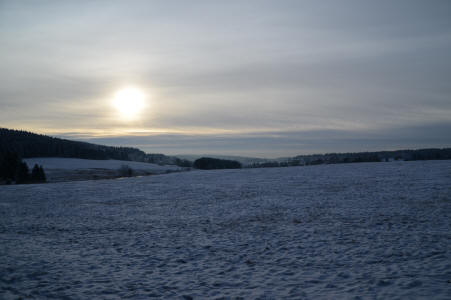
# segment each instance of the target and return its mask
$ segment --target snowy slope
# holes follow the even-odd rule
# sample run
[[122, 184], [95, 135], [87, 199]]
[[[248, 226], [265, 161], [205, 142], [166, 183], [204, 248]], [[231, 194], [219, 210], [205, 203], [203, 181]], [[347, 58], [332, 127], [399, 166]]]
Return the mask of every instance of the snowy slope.
[[0, 186], [0, 298], [117, 299], [280, 299], [451, 299], [451, 161], [419, 161], [411, 162], [347, 164], [288, 168], [197, 171], [137, 178], [30, 185]]
[[31, 167], [35, 164], [41, 165], [48, 169], [63, 169], [67, 170], [84, 169], [116, 169], [120, 168], [124, 164], [129, 166], [134, 169], [154, 171], [176, 170], [181, 169], [177, 166], [169, 165], [160, 166], [160, 165], [148, 163], [131, 161], [111, 160], [93, 160], [73, 158], [44, 158], [41, 157], [37, 158], [28, 158], [23, 160]]
[[87, 179], [110, 178], [118, 177], [118, 170], [121, 166], [126, 165], [133, 169], [137, 175], [159, 174], [169, 172], [181, 170], [183, 168], [173, 165], [164, 165], [162, 166], [155, 164], [141, 162], [114, 160], [93, 160], [73, 158], [39, 157], [37, 158], [28, 158], [24, 159], [30, 169], [36, 164], [43, 166], [49, 180], [52, 181], [62, 181]]

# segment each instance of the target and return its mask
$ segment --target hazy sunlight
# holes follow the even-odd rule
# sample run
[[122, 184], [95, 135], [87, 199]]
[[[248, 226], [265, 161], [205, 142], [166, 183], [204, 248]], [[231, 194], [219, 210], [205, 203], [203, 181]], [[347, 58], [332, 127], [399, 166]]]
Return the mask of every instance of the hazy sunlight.
[[120, 114], [121, 118], [128, 120], [132, 120], [137, 118], [142, 110], [146, 104], [145, 102], [146, 98], [144, 93], [139, 89], [131, 87], [127, 87], [120, 90], [115, 94], [112, 104], [117, 110]]

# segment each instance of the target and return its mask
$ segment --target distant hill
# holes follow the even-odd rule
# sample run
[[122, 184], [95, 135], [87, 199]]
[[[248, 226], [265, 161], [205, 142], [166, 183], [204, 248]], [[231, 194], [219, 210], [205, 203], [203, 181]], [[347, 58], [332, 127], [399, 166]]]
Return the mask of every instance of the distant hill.
[[275, 167], [298, 166], [309, 165], [328, 164], [347, 163], [370, 162], [404, 161], [425, 160], [447, 160], [451, 159], [451, 148], [443, 148], [441, 149], [433, 148], [428, 149], [408, 150], [382, 151], [372, 152], [340, 153], [317, 154], [307, 155], [301, 155], [289, 158], [282, 158], [266, 162], [258, 163], [253, 163], [247, 167]]
[[445, 148], [441, 149], [433, 148], [428, 149], [408, 150], [382, 151], [372, 152], [342, 153], [334, 153], [315, 155], [302, 155], [292, 158], [292, 160], [297, 160], [306, 163], [318, 162], [331, 163], [341, 163], [364, 162], [369, 162], [401, 160], [407, 161], [418, 160], [438, 160], [451, 159], [451, 148]]
[[289, 158], [269, 159], [220, 155], [193, 155], [167, 156], [163, 154], [148, 154], [136, 148], [107, 146], [52, 137], [20, 130], [15, 130], [0, 128], [0, 159], [8, 152], [17, 153], [21, 158], [42, 157], [57, 157], [91, 159], [103, 160], [108, 159], [123, 160], [161, 164], [172, 164], [184, 167], [191, 167], [193, 161], [201, 157], [206, 156], [213, 158], [239, 161], [245, 167], [277, 167], [307, 165], [341, 163], [370, 162], [400, 160], [436, 160], [451, 159], [451, 148], [386, 151], [349, 153], [336, 153], [305, 155], [301, 155]]
[[300, 155], [292, 157], [284, 157], [272, 159], [257, 158], [236, 156], [218, 155], [177, 155], [177, 157], [187, 159], [192, 161], [207, 156], [211, 158], [234, 160], [240, 162], [245, 168], [278, 167], [297, 166], [308, 165], [346, 163], [369, 162], [377, 162], [403, 160], [403, 161], [420, 160], [446, 160], [451, 159], [451, 148], [443, 148], [441, 149], [433, 148], [428, 149], [406, 150], [384, 151], [369, 152], [341, 153], [314, 154], [308, 155]]
[[189, 166], [191, 162], [162, 154], [148, 154], [136, 148], [128, 147], [117, 147], [100, 145], [84, 142], [67, 140], [34, 133], [26, 131], [0, 128], [0, 156], [10, 152], [17, 153], [21, 158], [42, 157], [55, 157], [76, 158], [101, 160], [108, 159], [122, 160], [163, 164], [174, 164], [182, 166]]

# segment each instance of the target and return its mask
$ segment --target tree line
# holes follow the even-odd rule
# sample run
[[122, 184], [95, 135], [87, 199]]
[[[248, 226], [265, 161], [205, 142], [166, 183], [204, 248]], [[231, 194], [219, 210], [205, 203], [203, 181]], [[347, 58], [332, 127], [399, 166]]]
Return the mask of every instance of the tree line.
[[242, 167], [241, 163], [237, 162], [239, 161], [221, 159], [205, 157], [203, 157], [194, 161], [193, 167], [199, 169], [207, 170], [218, 169], [238, 169]]
[[135, 161], [159, 164], [173, 164], [185, 167], [189, 167], [193, 165], [190, 161], [160, 154], [148, 154], [136, 148], [130, 147], [119, 147], [99, 145], [85, 142], [74, 141], [43, 135], [21, 130], [16, 130], [0, 128], [0, 154], [10, 152], [15, 153], [23, 158], [38, 157], [59, 157], [89, 159], [102, 160], [110, 159], [130, 161]]
[[404, 150], [371, 152], [343, 153], [335, 153], [306, 155], [301, 155], [279, 161], [274, 161], [258, 163], [254, 163], [247, 166], [251, 168], [272, 167], [305, 166], [304, 165], [332, 164], [345, 163], [374, 162], [401, 161], [430, 160], [447, 160], [451, 159], [451, 148], [435, 149], [437, 148], [429, 148], [431, 149]]
[[[25, 131], [0, 128], [0, 173], [4, 174], [7, 163], [1, 163], [8, 153], [15, 153], [19, 158], [42, 157], [61, 157], [91, 159], [111, 159], [152, 163], [163, 165], [172, 164], [184, 167], [194, 167], [200, 169], [220, 169], [239, 168], [243, 167], [238, 161], [205, 157], [198, 159], [193, 163], [188, 160], [162, 154], [148, 154], [136, 148], [128, 147], [117, 147], [100, 145], [57, 138]], [[296, 166], [326, 164], [369, 162], [400, 160], [434, 160], [451, 159], [451, 148], [432, 149], [406, 150], [350, 153], [335, 153], [308, 155], [301, 155], [286, 159], [253, 163], [245, 166], [251, 168]], [[10, 174], [8, 180], [12, 180]]]

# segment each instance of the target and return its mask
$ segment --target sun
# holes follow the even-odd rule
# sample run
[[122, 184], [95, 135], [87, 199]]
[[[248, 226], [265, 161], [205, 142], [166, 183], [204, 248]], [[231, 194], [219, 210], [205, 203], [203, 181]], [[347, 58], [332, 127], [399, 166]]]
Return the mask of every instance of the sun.
[[119, 113], [122, 118], [126, 120], [132, 120], [138, 118], [140, 113], [146, 105], [146, 97], [143, 91], [137, 88], [131, 87], [127, 87], [120, 90], [115, 93], [114, 98], [112, 102], [113, 105]]

